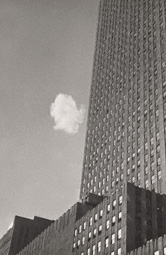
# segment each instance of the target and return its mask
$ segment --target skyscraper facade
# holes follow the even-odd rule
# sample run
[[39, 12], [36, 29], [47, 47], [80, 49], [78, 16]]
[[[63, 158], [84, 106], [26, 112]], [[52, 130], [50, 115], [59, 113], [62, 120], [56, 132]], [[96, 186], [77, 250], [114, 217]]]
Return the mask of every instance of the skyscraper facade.
[[166, 150], [165, 146], [166, 136], [166, 48], [166, 0], [101, 0], [100, 4], [92, 80], [88, 122], [85, 149], [80, 198], [83, 198], [85, 194], [90, 192], [102, 195], [109, 195], [121, 187], [124, 182], [132, 182], [137, 186], [163, 193], [166, 193]]
[[[97, 255], [112, 255], [141, 254], [166, 255], [166, 221], [165, 217], [166, 209], [166, 0], [100, 0], [96, 39], [87, 128], [80, 195], [80, 202], [76, 204], [62, 216], [54, 222], [46, 221], [48, 225], [44, 230], [39, 228], [37, 235], [32, 235], [37, 225], [26, 225], [29, 220], [17, 218], [12, 231], [4, 236], [0, 241], [0, 255], [36, 255], [40, 254], [55, 255]], [[17, 243], [21, 235], [21, 249]], [[11, 243], [16, 244], [11, 247]]]

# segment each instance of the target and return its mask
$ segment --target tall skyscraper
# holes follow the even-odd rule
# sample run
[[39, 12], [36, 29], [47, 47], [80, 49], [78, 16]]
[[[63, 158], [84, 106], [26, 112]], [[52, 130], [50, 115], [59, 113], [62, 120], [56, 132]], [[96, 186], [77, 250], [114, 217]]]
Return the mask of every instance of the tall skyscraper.
[[[31, 237], [37, 225], [31, 223], [27, 225], [28, 220], [16, 218], [13, 230], [6, 234], [0, 241], [0, 255], [36, 255], [40, 254], [55, 255], [70, 255], [74, 254], [85, 255], [110, 255], [143, 254], [166, 255], [166, 221], [165, 217], [166, 209], [166, 0], [100, 0], [94, 60], [88, 119], [80, 195], [80, 202], [76, 204], [61, 217], [53, 223], [43, 219], [39, 220], [48, 226], [44, 230], [39, 228], [37, 235], [33, 235], [34, 241]], [[20, 249], [16, 243], [21, 240]]]
[[86, 138], [83, 171], [80, 197], [82, 198], [87, 193], [91, 192], [104, 195], [109, 195], [121, 187], [124, 182], [131, 182], [138, 186], [161, 193], [166, 193], [166, 151], [165, 147], [166, 123], [166, 39], [166, 0], [102, 0], [100, 4], [92, 80], [87, 133]]

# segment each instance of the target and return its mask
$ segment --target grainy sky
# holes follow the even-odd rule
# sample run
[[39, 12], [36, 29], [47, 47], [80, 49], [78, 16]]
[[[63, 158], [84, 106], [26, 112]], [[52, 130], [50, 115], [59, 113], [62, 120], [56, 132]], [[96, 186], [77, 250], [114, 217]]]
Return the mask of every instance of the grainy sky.
[[[54, 219], [58, 217], [75, 203], [78, 199], [81, 176], [89, 97], [92, 69], [99, 0], [0, 0], [0, 209], [0, 237], [6, 232], [15, 215], [33, 218], [34, 215]], [[86, 110], [84, 121], [75, 134], [69, 134], [62, 130], [54, 130], [54, 121], [50, 114], [50, 107], [58, 94], [64, 94], [72, 97], [78, 108], [83, 104]]]

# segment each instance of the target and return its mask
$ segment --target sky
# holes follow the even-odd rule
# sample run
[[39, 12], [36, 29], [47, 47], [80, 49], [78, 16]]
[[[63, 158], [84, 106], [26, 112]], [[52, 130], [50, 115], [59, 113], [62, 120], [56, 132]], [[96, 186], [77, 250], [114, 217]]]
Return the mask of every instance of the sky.
[[79, 192], [81, 177], [86, 129], [90, 87], [91, 82], [93, 59], [99, 0], [0, 0], [0, 209], [0, 238], [5, 233], [16, 215], [31, 218], [35, 215], [50, 219], [57, 219], [79, 199]]

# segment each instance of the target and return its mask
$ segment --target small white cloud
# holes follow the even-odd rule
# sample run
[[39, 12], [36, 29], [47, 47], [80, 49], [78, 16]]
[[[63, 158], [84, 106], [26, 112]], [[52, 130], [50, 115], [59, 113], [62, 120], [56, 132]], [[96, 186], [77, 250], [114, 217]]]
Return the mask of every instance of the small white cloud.
[[50, 109], [50, 113], [51, 117], [53, 117], [55, 125], [54, 124], [54, 129], [57, 130], [63, 130], [67, 133], [71, 134], [75, 134], [78, 132], [79, 126], [83, 122], [85, 111], [85, 110], [84, 106], [82, 106], [78, 109], [76, 104], [72, 96], [63, 94], [58, 94], [56, 98], [55, 99], [54, 103], [52, 103]]

